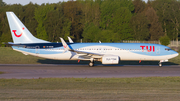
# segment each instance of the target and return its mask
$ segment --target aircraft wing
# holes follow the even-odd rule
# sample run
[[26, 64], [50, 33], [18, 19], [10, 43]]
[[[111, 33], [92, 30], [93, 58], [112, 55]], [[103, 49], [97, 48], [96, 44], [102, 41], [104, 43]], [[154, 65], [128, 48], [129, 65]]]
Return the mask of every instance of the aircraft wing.
[[69, 50], [76, 53], [80, 56], [86, 58], [100, 58], [105, 54], [100, 54], [88, 52], [79, 51], [75, 50]]
[[85, 59], [96, 58], [100, 58], [105, 54], [100, 54], [88, 52], [81, 51], [75, 50], [70, 46], [68, 46], [66, 42], [65, 42], [63, 38], [60, 38], [64, 48], [65, 48], [65, 51], [68, 51], [66, 50], [77, 53], [78, 56], [79, 54], [79, 58], [83, 60]]

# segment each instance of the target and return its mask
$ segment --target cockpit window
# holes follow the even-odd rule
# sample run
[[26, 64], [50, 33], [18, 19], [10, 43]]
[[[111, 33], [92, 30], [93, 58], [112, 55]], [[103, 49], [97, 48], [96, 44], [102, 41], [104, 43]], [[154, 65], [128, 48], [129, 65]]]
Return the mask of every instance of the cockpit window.
[[169, 48], [165, 48], [166, 52], [167, 51], [173, 50]]

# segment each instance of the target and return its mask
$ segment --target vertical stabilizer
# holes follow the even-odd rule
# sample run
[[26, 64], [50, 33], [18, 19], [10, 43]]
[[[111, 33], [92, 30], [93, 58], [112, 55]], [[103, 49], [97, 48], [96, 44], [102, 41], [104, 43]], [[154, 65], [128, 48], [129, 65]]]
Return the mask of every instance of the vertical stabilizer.
[[42, 40], [37, 38], [33, 36], [30, 32], [25, 26], [17, 17], [13, 12], [6, 12], [7, 17], [11, 33], [13, 40], [15, 44], [19, 44], [22, 43], [20, 44], [27, 43], [49, 43], [48, 41]]

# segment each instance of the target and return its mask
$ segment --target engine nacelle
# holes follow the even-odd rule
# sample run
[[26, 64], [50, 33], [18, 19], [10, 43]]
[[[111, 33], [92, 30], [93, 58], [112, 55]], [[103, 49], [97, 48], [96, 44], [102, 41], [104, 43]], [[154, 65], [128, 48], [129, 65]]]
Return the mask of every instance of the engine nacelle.
[[119, 62], [119, 56], [112, 56], [108, 55], [110, 56], [103, 56], [102, 59], [102, 64], [118, 64]]

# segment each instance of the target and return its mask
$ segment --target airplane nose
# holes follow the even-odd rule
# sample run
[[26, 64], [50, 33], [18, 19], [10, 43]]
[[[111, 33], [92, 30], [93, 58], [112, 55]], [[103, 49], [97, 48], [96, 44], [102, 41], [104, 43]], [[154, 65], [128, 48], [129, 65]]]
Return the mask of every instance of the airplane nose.
[[173, 53], [174, 57], [175, 57], [179, 55], [179, 53], [175, 51], [174, 50], [174, 55]]
[[178, 53], [175, 55], [178, 56], [180, 54]]

